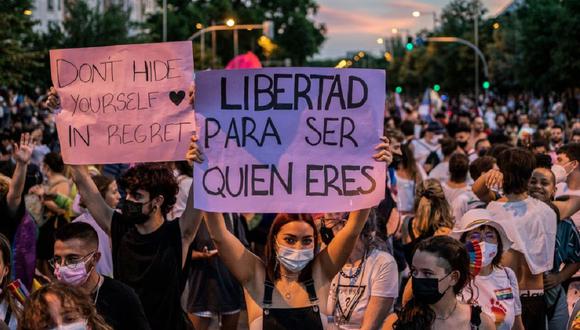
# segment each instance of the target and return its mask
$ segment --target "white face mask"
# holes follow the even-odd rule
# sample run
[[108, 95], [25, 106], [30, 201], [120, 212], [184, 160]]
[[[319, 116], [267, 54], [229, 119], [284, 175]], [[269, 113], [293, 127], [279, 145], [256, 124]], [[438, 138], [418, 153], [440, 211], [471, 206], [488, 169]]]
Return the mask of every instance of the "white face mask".
[[299, 272], [306, 267], [306, 266], [314, 257], [314, 248], [306, 249], [294, 249], [278, 245], [277, 260], [287, 269], [292, 272]]
[[87, 330], [87, 320], [82, 320], [67, 324], [65, 325], [61, 325], [53, 328], [50, 330]]
[[482, 265], [483, 267], [488, 266], [497, 255], [498, 251], [498, 245], [496, 244], [490, 243], [483, 241], [479, 243], [482, 254]]

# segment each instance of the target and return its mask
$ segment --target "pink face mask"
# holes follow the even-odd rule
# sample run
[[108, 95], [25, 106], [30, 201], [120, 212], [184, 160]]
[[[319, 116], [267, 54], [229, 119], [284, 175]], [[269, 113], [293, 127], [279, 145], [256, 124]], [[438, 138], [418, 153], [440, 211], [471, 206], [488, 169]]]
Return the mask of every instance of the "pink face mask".
[[64, 266], [57, 264], [55, 267], [54, 274], [58, 281], [74, 286], [80, 286], [86, 282], [90, 274], [86, 269], [86, 261], [78, 262], [80, 263]]

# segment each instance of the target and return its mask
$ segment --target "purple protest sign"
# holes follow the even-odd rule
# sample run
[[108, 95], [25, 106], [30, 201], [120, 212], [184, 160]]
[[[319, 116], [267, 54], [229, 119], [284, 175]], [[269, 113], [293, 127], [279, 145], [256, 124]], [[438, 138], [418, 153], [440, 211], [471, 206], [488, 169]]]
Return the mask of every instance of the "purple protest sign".
[[377, 205], [385, 196], [386, 165], [371, 158], [383, 130], [383, 118], [385, 99], [385, 75], [383, 70], [307, 68], [274, 68], [251, 70], [222, 70], [197, 73], [196, 112], [199, 136], [198, 143], [207, 160], [194, 166], [194, 203], [197, 208], [208, 211], [229, 212], [254, 212], [263, 213], [286, 212], [295, 213], [304, 212], [349, 211]]
[[62, 109], [55, 118], [64, 162], [70, 164], [94, 164], [148, 162], [183, 160], [192, 134], [195, 130], [195, 116], [187, 97], [187, 91], [193, 80], [193, 59], [191, 42], [172, 42], [168, 43], [127, 45], [72, 49], [50, 50], [50, 56], [52, 81], [61, 99]]

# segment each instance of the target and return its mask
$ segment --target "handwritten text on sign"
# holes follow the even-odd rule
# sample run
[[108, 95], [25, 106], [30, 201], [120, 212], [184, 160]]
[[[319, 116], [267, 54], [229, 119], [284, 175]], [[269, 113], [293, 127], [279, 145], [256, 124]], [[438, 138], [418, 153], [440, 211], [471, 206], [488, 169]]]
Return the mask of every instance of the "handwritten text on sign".
[[182, 160], [188, 147], [190, 137], [195, 129], [194, 114], [186, 96], [188, 88], [193, 80], [193, 65], [191, 42], [173, 42], [167, 43], [130, 45], [74, 49], [50, 50], [52, 83], [60, 95], [62, 110], [56, 118], [57, 128], [65, 163], [74, 164], [124, 163]]
[[316, 68], [279, 68], [274, 69], [201, 72], [197, 74], [196, 115], [200, 133], [198, 143], [208, 159], [202, 164], [196, 164], [194, 171], [195, 206], [207, 211], [238, 212], [305, 212], [348, 211], [377, 205], [384, 196], [385, 187], [386, 165], [371, 159], [383, 130], [385, 76], [382, 70], [343, 70]]

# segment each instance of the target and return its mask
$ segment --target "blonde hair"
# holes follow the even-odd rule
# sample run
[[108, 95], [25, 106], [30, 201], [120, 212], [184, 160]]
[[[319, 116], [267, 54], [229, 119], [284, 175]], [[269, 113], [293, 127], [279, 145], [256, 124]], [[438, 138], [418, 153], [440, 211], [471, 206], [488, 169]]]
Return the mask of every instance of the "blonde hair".
[[415, 218], [413, 222], [413, 227], [423, 235], [431, 230], [434, 232], [443, 227], [449, 228], [453, 228], [454, 223], [450, 205], [446, 199], [443, 189], [438, 180], [434, 179], [427, 179], [418, 184], [416, 190], [414, 210], [415, 208]]

